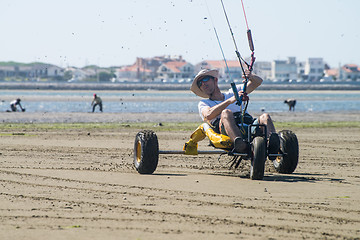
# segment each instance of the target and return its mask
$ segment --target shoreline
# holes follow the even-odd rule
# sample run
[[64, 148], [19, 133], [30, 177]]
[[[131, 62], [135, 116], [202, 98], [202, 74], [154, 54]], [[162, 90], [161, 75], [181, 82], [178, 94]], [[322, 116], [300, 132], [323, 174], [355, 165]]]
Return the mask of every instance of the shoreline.
[[[165, 122], [199, 122], [199, 124], [202, 122], [198, 113], [102, 113], [80, 112], [72, 112], [68, 113], [62, 112], [44, 112], [38, 113], [24, 112], [6, 112], [0, 115], [0, 122], [5, 123], [131, 123], [152, 122], [156, 123]], [[355, 111], [353, 112], [269, 112], [270, 115], [274, 122], [343, 122], [360, 121], [360, 113]], [[251, 114], [255, 117], [259, 116], [262, 112], [252, 112]]]

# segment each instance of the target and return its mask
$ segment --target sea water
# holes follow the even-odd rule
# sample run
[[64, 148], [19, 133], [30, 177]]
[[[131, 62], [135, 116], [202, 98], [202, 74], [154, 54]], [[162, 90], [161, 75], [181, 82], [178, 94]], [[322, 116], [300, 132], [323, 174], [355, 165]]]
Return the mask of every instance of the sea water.
[[[298, 112], [318, 112], [335, 111], [339, 112], [354, 111], [360, 111], [360, 91], [256, 91], [250, 94], [250, 101], [248, 107], [249, 112], [258, 112], [262, 111], [271, 112], [284, 112], [289, 110], [288, 105], [283, 103], [285, 99], [293, 98], [298, 101], [294, 109]], [[154, 112], [163, 113], [196, 113], [199, 98], [189, 91], [98, 91], [97, 93], [103, 100], [103, 112], [124, 113]], [[9, 105], [11, 100], [18, 98], [22, 99], [22, 106], [26, 108], [26, 112], [91, 112], [92, 91], [61, 91], [51, 90], [47, 91], [43, 90], [39, 91], [29, 90], [9, 91], [0, 91], [0, 113], [10, 109]], [[98, 106], [95, 111], [99, 111]]]

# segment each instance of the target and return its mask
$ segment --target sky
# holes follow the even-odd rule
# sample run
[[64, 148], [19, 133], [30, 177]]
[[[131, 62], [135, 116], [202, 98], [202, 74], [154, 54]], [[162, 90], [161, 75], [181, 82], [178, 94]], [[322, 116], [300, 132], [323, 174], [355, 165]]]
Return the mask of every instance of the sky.
[[[196, 64], [204, 60], [223, 60], [222, 55], [214, 31], [216, 29], [227, 60], [236, 60], [234, 44], [222, 9], [221, 0], [60, 0], [0, 0], [0, 27], [1, 31], [0, 46], [0, 61], [35, 62], [49, 63], [62, 67], [72, 66], [81, 67], [92, 64], [104, 67], [127, 65], [133, 64], [138, 56], [146, 58], [165, 55], [181, 55], [188, 62]], [[360, 65], [360, 13], [360, 0], [243, 0], [248, 23], [252, 33], [257, 61], [285, 60], [289, 57], [296, 57], [297, 61], [306, 61], [307, 58], [320, 57], [332, 67], [350, 63]], [[244, 58], [250, 56], [246, 33], [247, 29], [241, 3], [241, 0], [223, 0], [239, 51]]]

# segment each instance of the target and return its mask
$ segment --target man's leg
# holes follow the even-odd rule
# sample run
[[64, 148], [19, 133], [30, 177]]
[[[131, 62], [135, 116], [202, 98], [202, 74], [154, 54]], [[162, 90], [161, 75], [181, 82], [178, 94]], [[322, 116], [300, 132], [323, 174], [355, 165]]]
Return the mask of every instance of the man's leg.
[[267, 131], [266, 136], [269, 137], [271, 133], [276, 132], [275, 127], [271, 118], [269, 114], [267, 113], [262, 114], [259, 118], [259, 124], [263, 124], [266, 125], [267, 129]]
[[[237, 152], [241, 152], [245, 150], [246, 148], [246, 144], [242, 139], [240, 130], [235, 121], [233, 114], [231, 110], [226, 109], [221, 113], [220, 128], [221, 130], [225, 130], [225, 131], [230, 138], [234, 143], [234, 147]], [[225, 129], [221, 129], [223, 127]]]
[[[259, 123], [261, 124], [265, 124], [267, 127], [267, 131], [266, 135], [268, 139], [268, 153], [271, 154], [276, 154], [279, 152], [280, 146], [280, 139], [277, 133], [276, 132], [275, 127], [271, 118], [269, 114], [265, 113], [266, 114], [262, 114], [259, 118]], [[276, 157], [269, 157], [270, 160], [275, 160]]]
[[95, 110], [95, 108], [97, 104], [94, 104], [93, 107], [92, 112], [96, 111]]
[[[222, 112], [221, 117], [220, 124], [222, 124], [226, 133], [230, 138], [233, 142], [234, 141], [236, 137], [240, 137], [241, 135], [240, 129], [238, 127], [233, 116], [233, 114], [231, 110], [226, 109]], [[221, 125], [220, 126], [221, 128]]]

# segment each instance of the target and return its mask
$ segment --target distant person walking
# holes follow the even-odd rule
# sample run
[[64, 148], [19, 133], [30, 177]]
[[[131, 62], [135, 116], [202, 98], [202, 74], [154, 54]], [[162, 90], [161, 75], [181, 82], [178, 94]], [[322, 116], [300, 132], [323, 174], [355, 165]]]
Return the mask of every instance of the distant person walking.
[[16, 112], [18, 111], [17, 106], [17, 104], [20, 108], [22, 112], [25, 112], [25, 108], [22, 107], [20, 101], [21, 103], [21, 99], [17, 98], [19, 99], [14, 100], [11, 102], [10, 103], [10, 107], [12, 112]]
[[95, 94], [94, 93], [94, 97], [92, 102], [91, 105], [93, 108], [92, 107], [92, 112], [96, 111], [95, 110], [95, 108], [98, 104], [99, 105], [100, 111], [103, 112], [102, 105], [102, 99], [98, 96]]

